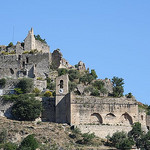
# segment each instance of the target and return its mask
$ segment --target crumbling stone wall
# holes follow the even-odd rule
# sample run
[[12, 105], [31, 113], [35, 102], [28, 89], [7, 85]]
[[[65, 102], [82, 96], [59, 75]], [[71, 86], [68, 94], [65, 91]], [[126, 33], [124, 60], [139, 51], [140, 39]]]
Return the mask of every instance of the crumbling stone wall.
[[101, 138], [106, 138], [107, 134], [108, 135], [112, 136], [113, 134], [114, 133], [118, 131], [120, 132], [123, 131], [127, 133], [133, 128], [130, 126], [124, 126], [126, 125], [121, 126], [117, 125], [119, 126], [111, 125], [79, 125], [77, 126], [81, 131], [83, 133], [92, 133], [94, 132], [96, 136], [100, 137]]
[[43, 122], [44, 121], [55, 122], [55, 98], [48, 98], [44, 97], [43, 99], [42, 97], [42, 103], [43, 109], [41, 118]]
[[50, 52], [50, 48], [49, 47], [46, 43], [42, 43], [41, 41], [35, 39], [33, 29], [32, 27], [30, 31], [29, 31], [27, 36], [24, 41], [24, 50], [27, 51], [33, 50], [36, 49], [39, 51], [42, 51], [44, 53], [49, 53]]
[[0, 58], [0, 78], [7, 77], [13, 78], [24, 77], [28, 77], [32, 78], [37, 77], [35, 78], [40, 77], [44, 78], [48, 77], [50, 64], [50, 54], [48, 53], [39, 53], [37, 54], [32, 54], [14, 55], [4, 55], [6, 56], [1, 55]]
[[40, 42], [42, 41], [36, 40], [35, 41], [35, 49], [39, 50], [37, 51], [42, 51], [44, 53], [49, 53], [50, 51], [50, 47], [45, 43]]
[[63, 57], [62, 53], [58, 50], [54, 50], [54, 52], [52, 54], [52, 62], [53, 68], [57, 69], [58, 68], [71, 68], [74, 66], [72, 66], [67, 62], [69, 61], [66, 61]]
[[135, 122], [139, 121], [138, 110], [138, 106], [136, 100], [131, 98], [129, 99], [128, 99], [124, 97], [120, 98], [116, 98], [104, 97], [102, 98], [90, 96], [76, 96], [72, 94], [71, 97], [71, 124], [76, 125], [83, 124], [81, 125], [88, 124], [102, 124], [119, 125], [123, 125], [130, 126]]

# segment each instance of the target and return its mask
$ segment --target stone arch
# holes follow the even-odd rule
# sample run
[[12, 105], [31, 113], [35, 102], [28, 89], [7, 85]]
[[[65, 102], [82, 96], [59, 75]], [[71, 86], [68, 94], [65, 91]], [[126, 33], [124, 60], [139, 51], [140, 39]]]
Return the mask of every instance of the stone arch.
[[124, 125], [132, 125], [133, 124], [133, 120], [131, 116], [126, 112], [125, 113], [121, 115], [120, 119], [120, 123]]
[[93, 124], [102, 124], [103, 122], [103, 120], [100, 114], [98, 113], [93, 113], [92, 115], [91, 113], [90, 123]]
[[109, 113], [106, 115], [106, 119], [114, 119], [116, 117], [113, 113]]

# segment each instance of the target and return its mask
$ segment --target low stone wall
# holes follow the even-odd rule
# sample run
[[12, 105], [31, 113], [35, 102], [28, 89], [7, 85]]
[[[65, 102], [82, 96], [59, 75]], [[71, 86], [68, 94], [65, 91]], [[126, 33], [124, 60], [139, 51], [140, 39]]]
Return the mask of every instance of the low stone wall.
[[82, 133], [89, 133], [87, 132], [91, 133], [95, 133], [95, 135], [102, 138], [106, 138], [107, 134], [108, 135], [112, 136], [113, 134], [114, 133], [118, 131], [120, 132], [123, 131], [128, 133], [132, 128], [131, 126], [117, 126], [101, 125], [78, 125], [77, 127], [80, 129]]

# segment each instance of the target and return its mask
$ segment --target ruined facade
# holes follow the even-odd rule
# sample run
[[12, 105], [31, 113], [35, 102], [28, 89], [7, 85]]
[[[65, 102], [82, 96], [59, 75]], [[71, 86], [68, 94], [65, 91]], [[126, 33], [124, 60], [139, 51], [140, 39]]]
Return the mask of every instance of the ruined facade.
[[33, 78], [37, 78], [39, 77], [44, 79], [48, 76], [50, 71], [49, 71], [51, 66], [55, 66], [55, 69], [60, 68], [69, 68], [73, 67], [62, 57], [62, 55], [59, 50], [56, 50], [52, 53], [50, 53], [50, 47], [44, 42], [39, 41], [41, 40], [36, 40], [34, 34], [32, 27], [31, 29], [28, 33], [27, 37], [25, 38], [24, 43], [19, 42], [18, 41], [16, 45], [8, 46], [0, 46], [0, 78], [7, 78], [5, 77], [14, 78], [26, 77]]
[[[104, 97], [86, 96], [76, 95], [73, 93], [68, 93], [68, 88], [67, 84], [68, 80], [68, 75], [64, 75], [59, 77], [56, 80], [56, 100], [55, 104], [56, 112], [56, 119], [55, 121], [59, 123], [67, 123], [71, 125], [74, 125], [78, 127], [84, 132], [94, 132], [98, 134], [95, 134], [104, 137], [108, 135], [109, 134], [113, 135], [112, 134], [118, 130], [119, 131], [123, 131], [121, 130], [127, 131], [127, 132], [131, 130], [131, 126], [136, 122], [140, 122], [142, 126], [142, 127], [146, 132], [148, 124], [146, 113], [143, 111], [139, 111], [138, 105], [137, 101], [133, 98], [129, 98], [123, 97], [120, 98]], [[106, 127], [110, 129], [107, 131]], [[103, 135], [99, 133], [102, 131]]]

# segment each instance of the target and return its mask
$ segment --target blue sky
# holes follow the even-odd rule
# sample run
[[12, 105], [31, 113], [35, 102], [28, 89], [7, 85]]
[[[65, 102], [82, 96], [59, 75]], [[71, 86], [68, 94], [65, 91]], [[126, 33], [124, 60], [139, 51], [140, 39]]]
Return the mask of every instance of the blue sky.
[[[1, 20], [0, 25], [0, 45], [8, 45], [9, 41], [13, 41], [15, 45], [17, 41], [23, 41], [32, 26], [35, 34], [40, 34], [43, 39], [44, 37], [51, 48], [51, 52], [55, 49], [59, 48], [63, 54], [64, 57], [73, 65], [77, 64], [81, 59], [90, 69], [95, 69], [100, 79], [104, 79], [106, 77], [111, 79], [113, 76], [122, 77], [125, 83], [124, 87], [125, 91], [124, 93], [132, 92], [137, 100], [150, 105], [150, 27], [150, 0], [70, 0], [27, 0], [23, 1], [15, 0], [6, 0], [0, 2], [0, 16]], [[14, 37], [13, 34], [13, 27], [14, 29]]]

